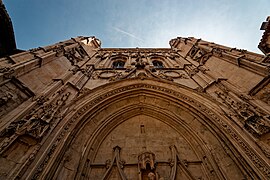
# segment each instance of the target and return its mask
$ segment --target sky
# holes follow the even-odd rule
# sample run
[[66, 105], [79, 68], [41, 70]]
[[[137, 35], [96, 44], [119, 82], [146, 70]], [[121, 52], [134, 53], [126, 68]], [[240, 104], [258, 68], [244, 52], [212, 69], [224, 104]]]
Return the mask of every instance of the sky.
[[25, 50], [29, 49], [53, 44], [73, 37], [82, 36], [94, 36], [101, 40], [103, 47], [162, 47], [167, 48], [171, 39], [178, 37], [192, 37], [227, 46], [234, 48], [244, 49], [255, 52], [260, 53], [257, 47], [263, 33], [260, 29], [261, 24], [270, 14], [270, 0], [3, 0], [6, 7], [12, 20], [17, 44], [17, 48]]

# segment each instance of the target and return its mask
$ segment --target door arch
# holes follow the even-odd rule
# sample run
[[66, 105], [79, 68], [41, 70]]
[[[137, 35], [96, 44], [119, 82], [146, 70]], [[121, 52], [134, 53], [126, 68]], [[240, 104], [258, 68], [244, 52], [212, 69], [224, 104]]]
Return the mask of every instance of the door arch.
[[[147, 117], [151, 117], [154, 121], [161, 123], [184, 138], [186, 142], [190, 144], [191, 149], [199, 149], [194, 152], [202, 163], [202, 167], [203, 171], [202, 176], [223, 179], [232, 177], [233, 170], [237, 170], [239, 176], [257, 178], [267, 175], [267, 165], [263, 170], [258, 167], [265, 162], [254, 152], [249, 148], [250, 144], [246, 142], [245, 132], [232, 124], [226, 117], [221, 115], [222, 111], [217, 104], [204, 95], [185, 87], [177, 87], [171, 84], [150, 80], [141, 80], [135, 79], [131, 80], [118, 82], [98, 88], [79, 97], [73, 106], [75, 110], [69, 114], [69, 118], [65, 118], [66, 122], [66, 128], [64, 127], [62, 133], [60, 130], [57, 137], [63, 136], [59, 141], [64, 142], [57, 147], [59, 156], [53, 156], [51, 163], [40, 176], [46, 177], [54, 177], [66, 175], [79, 179], [88, 179], [91, 175], [91, 168], [102, 144], [116, 128], [136, 117], [143, 115]], [[179, 166], [182, 171], [188, 173], [193, 177], [193, 170], [187, 169], [184, 159], [177, 152], [173, 153], [179, 161]], [[171, 175], [177, 171], [172, 164], [169, 177], [176, 177]], [[255, 155], [259, 161], [259, 165], [249, 158]], [[99, 173], [106, 173], [106, 163], [104, 169]], [[65, 129], [69, 129], [67, 134], [63, 133]], [[232, 164], [231, 167], [225, 165], [227, 163]], [[113, 154], [113, 149], [107, 151]], [[118, 174], [122, 175], [118, 167]], [[209, 142], [208, 136], [213, 139]], [[125, 153], [122, 148], [121, 153]], [[224, 153], [219, 153], [220, 149]]]

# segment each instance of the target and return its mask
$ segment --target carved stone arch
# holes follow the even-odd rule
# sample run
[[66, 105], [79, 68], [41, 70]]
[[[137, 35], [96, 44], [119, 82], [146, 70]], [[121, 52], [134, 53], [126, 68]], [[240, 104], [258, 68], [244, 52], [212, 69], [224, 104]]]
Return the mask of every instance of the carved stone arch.
[[[103, 128], [96, 128], [98, 129], [95, 133], [94, 137], [90, 140], [85, 147], [89, 147], [83, 152], [89, 152], [89, 148], [97, 150], [100, 144], [94, 144], [95, 139], [100, 139], [107, 136], [112, 130], [120, 124], [132, 117], [142, 114], [155, 118], [176, 129], [177, 126], [181, 125], [182, 128], [187, 129], [186, 132], [187, 133], [193, 132], [190, 128], [181, 118], [167, 112], [164, 109], [142, 103], [137, 103], [139, 104], [129, 106], [125, 108], [121, 106], [116, 112], [112, 112], [113, 116], [112, 114], [109, 118], [103, 118], [108, 120], [109, 122], [102, 124]], [[192, 139], [189, 139], [190, 143], [193, 144], [192, 147], [197, 149], [198, 156], [203, 158], [202, 159], [210, 165], [207, 167], [213, 174], [209, 174], [208, 173], [208, 178], [212, 177], [214, 179], [226, 179], [226, 175], [219, 172], [218, 168], [214, 159], [211, 154], [209, 149], [203, 147], [205, 142], [199, 137], [195, 133], [192, 135]], [[94, 157], [97, 152], [94, 152], [90, 158], [90, 159], [94, 158]], [[79, 164], [83, 165], [87, 158], [86, 158]], [[146, 96], [146, 94], [140, 95], [143, 92], [139, 92], [138, 95], [141, 96]], [[220, 132], [214, 135], [220, 136]], [[214, 170], [218, 174], [213, 175]], [[125, 114], [124, 119], [121, 115]], [[118, 123], [113, 123], [112, 121], [116, 121]], [[176, 122], [178, 118], [179, 122]], [[220, 141], [224, 141], [221, 138]], [[246, 171], [243, 168], [242, 171]], [[81, 172], [77, 172], [79, 173], [79, 177]], [[179, 133], [181, 132], [179, 129]], [[222, 145], [226, 146], [225, 144]], [[237, 161], [236, 159], [233, 160]], [[124, 97], [127, 98], [129, 97]], [[85, 168], [80, 168], [83, 169]]]
[[152, 54], [149, 56], [151, 60], [155, 60], [156, 59], [157, 60], [164, 61], [166, 57], [164, 55], [153, 53], [155, 54]]
[[126, 61], [128, 58], [128, 56], [123, 54], [114, 54], [116, 55], [112, 55], [110, 58], [110, 60], [115, 61], [115, 60], [119, 60]]
[[[113, 83], [96, 89], [78, 98], [77, 102], [73, 104], [74, 110], [69, 113], [69, 118], [63, 118], [63, 129], [58, 131], [57, 135], [48, 147], [48, 154], [43, 157], [43, 163], [41, 160], [34, 172], [34, 178], [44, 177], [49, 178], [56, 176], [62, 173], [61, 168], [65, 161], [68, 161], [71, 146], [83, 131], [83, 128], [90, 127], [88, 132], [82, 135], [87, 135], [90, 137], [83, 141], [84, 143], [79, 144], [81, 148], [78, 153], [82, 155], [77, 160], [77, 166], [73, 171], [77, 174], [76, 178], [80, 179], [84, 173], [91, 165], [91, 158], [95, 153], [89, 159], [87, 153], [95, 150], [90, 144], [97, 143], [96, 148], [102, 141], [101, 136], [104, 138], [116, 127], [129, 118], [125, 119], [130, 113], [130, 117], [143, 114], [154, 118], [172, 127], [184, 128], [183, 119], [176, 121], [178, 116], [177, 109], [183, 107], [185, 113], [192, 115], [200, 120], [217, 135], [217, 140], [224, 143], [220, 145], [231, 155], [232, 162], [239, 168], [243, 175], [253, 178], [263, 177], [267, 177], [269, 171], [269, 167], [260, 156], [260, 152], [255, 152], [248, 147], [255, 145], [247, 142], [248, 137], [244, 132], [234, 125], [224, 116], [222, 110], [213, 101], [209, 100], [201, 94], [185, 87], [176, 87], [174, 85], [147, 79], [143, 80], [135, 79], [131, 79]], [[206, 162], [214, 169], [205, 170], [211, 173], [213, 170], [218, 178], [222, 179], [224, 172], [219, 172], [214, 157], [210, 162]], [[164, 103], [163, 106], [155, 102], [143, 99], [150, 96], [158, 98]], [[194, 139], [200, 139], [200, 136], [196, 135], [200, 131], [197, 128], [193, 133]], [[126, 103], [136, 96], [134, 103], [125, 107]], [[103, 111], [103, 118], [95, 119], [96, 114]], [[118, 109], [118, 111], [108, 111], [109, 106]], [[206, 158], [211, 158], [211, 151], [203, 150], [202, 154], [206, 152], [210, 153]], [[205, 146], [201, 140], [197, 148], [201, 148]], [[164, 113], [166, 118], [161, 118]], [[150, 106], [149, 103], [155, 103]], [[204, 161], [204, 155], [201, 160]], [[51, 169], [57, 169], [55, 172]]]
[[[142, 104], [139, 105], [131, 105], [125, 108], [121, 108], [118, 112], [113, 112], [114, 115], [107, 118], [103, 118], [108, 120], [108, 122], [103, 124], [103, 128], [97, 128], [97, 130], [92, 137], [86, 144], [88, 144], [83, 147], [87, 147], [84, 152], [90, 154], [83, 154], [84, 158], [82, 158], [80, 165], [82, 166], [78, 172], [76, 177], [80, 178], [81, 174], [85, 174], [89, 170], [84, 171], [86, 165], [87, 159], [94, 159], [97, 153], [101, 143], [103, 142], [104, 138], [108, 136], [115, 128], [124, 122], [134, 117], [141, 115], [145, 115], [149, 117], [152, 117], [160, 121], [174, 129], [185, 138], [182, 131], [185, 131], [185, 133], [191, 133], [190, 139], [185, 139], [191, 144], [191, 148], [196, 149], [196, 155], [205, 160], [204, 165], [208, 163], [208, 166], [203, 168], [209, 168], [209, 172], [215, 170], [216, 175], [210, 174], [205, 174], [208, 178], [213, 177], [211, 178], [218, 179], [225, 179], [223, 175], [219, 172], [218, 168], [214, 162], [215, 161], [211, 154], [209, 148], [203, 147], [204, 143], [202, 139], [192, 132], [191, 130], [180, 117], [176, 117], [161, 109], [158, 109], [152, 105]], [[181, 130], [176, 127], [180, 125]], [[101, 141], [95, 141], [95, 139], [99, 139]], [[168, 150], [171, 147], [167, 146]], [[126, 116], [123, 118], [123, 114]], [[93, 148], [93, 151], [89, 150]], [[168, 163], [172, 163], [169, 160]], [[202, 161], [198, 163], [203, 163]], [[178, 122], [175, 120], [178, 119]], [[137, 153], [140, 154], [140, 152]]]

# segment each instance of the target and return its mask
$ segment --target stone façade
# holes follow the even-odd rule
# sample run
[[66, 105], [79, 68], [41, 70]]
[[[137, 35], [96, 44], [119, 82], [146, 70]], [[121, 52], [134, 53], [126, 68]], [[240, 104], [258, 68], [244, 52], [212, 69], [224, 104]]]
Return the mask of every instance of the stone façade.
[[267, 45], [263, 46], [265, 55], [256, 54], [245, 50], [227, 47], [195, 38], [175, 38], [170, 41], [171, 48], [101, 48], [101, 43], [96, 37], [77, 37], [56, 44], [6, 56], [0, 59], [0, 76], [1, 80], [0, 97], [0, 179], [270, 179], [270, 115], [269, 56], [267, 52]]

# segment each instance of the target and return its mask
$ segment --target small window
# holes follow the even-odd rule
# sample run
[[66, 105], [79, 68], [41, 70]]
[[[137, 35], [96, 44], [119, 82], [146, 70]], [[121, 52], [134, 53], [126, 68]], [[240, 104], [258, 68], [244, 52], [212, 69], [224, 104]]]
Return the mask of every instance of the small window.
[[155, 60], [155, 61], [152, 62], [153, 66], [156, 68], [163, 68], [163, 63], [160, 61]]
[[121, 61], [114, 61], [112, 66], [114, 67], [112, 68], [124, 68], [125, 62]]

